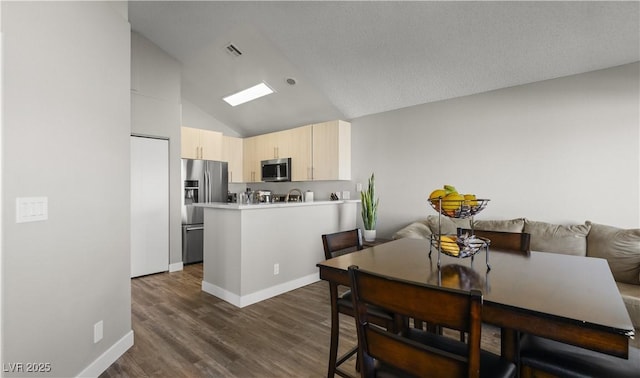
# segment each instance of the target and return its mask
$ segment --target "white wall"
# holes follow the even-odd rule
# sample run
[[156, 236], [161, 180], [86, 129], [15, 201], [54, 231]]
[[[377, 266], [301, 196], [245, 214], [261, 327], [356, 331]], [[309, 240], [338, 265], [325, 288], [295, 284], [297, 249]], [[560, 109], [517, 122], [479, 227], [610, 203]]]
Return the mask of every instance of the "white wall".
[[131, 134], [168, 138], [169, 142], [169, 182], [170, 187], [169, 200], [170, 223], [169, 238], [169, 264], [178, 264], [182, 263], [181, 204], [181, 164], [180, 159], [181, 147], [180, 124], [180, 88], [181, 82], [180, 63], [143, 36], [134, 32], [131, 36], [131, 107], [132, 117]]
[[[40, 376], [74, 376], [82, 372], [99, 372], [98, 360], [109, 364], [103, 357], [124, 344], [132, 343], [129, 266], [130, 262], [129, 235], [130, 35], [130, 26], [126, 19], [126, 6], [104, 2], [2, 2], [3, 61], [2, 186], [2, 370], [10, 363], [51, 362], [51, 372]], [[16, 198], [25, 196], [48, 196], [48, 220], [30, 223], [16, 223]], [[94, 345], [94, 323], [104, 321], [104, 338]]]
[[238, 137], [242, 136], [238, 132], [221, 122], [192, 103], [183, 98], [182, 99], [182, 113], [181, 126], [216, 131], [221, 132], [225, 135], [234, 137]]
[[371, 172], [375, 172], [380, 200], [378, 236], [389, 237], [397, 230], [410, 222], [437, 213], [428, 206], [426, 199], [432, 190], [446, 184], [455, 185], [460, 191], [475, 193], [480, 197], [492, 199], [488, 206], [477, 218], [505, 218], [526, 217], [530, 219], [551, 222], [582, 223], [586, 220], [622, 227], [640, 227], [640, 137], [639, 133], [640, 65], [636, 63], [624, 66], [510, 88], [373, 115], [352, 120], [353, 181], [365, 183]]

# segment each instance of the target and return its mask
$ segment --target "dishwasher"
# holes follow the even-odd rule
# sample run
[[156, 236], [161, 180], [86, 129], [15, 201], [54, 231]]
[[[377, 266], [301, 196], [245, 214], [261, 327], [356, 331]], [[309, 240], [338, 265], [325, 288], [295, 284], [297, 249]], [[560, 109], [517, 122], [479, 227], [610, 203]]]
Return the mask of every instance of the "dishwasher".
[[190, 224], [182, 226], [182, 239], [183, 243], [182, 247], [183, 255], [183, 264], [189, 264], [203, 261], [203, 224]]

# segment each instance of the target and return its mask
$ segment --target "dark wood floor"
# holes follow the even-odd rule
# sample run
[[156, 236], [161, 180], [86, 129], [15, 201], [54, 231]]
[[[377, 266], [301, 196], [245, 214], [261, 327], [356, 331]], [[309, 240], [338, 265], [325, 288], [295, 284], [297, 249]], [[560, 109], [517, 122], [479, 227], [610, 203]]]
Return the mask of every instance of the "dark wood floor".
[[[132, 279], [132, 325], [134, 332], [134, 346], [103, 373], [102, 377], [326, 377], [330, 324], [330, 311], [328, 283], [321, 281], [241, 309], [201, 291], [202, 264], [187, 265], [183, 271], [159, 274]], [[341, 323], [341, 352], [355, 345], [356, 339], [353, 318], [343, 317]], [[499, 331], [491, 327], [483, 327], [483, 348], [495, 352], [499, 352]], [[349, 361], [354, 374], [353, 361]]]

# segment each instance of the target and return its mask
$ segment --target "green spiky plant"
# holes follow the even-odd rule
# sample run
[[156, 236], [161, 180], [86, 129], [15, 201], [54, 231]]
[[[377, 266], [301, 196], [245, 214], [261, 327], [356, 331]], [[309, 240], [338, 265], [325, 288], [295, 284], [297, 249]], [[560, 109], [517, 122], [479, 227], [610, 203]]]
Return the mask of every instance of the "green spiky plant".
[[373, 172], [370, 178], [369, 178], [367, 190], [361, 192], [362, 217], [365, 229], [368, 230], [375, 230], [376, 226], [377, 218], [377, 210], [379, 202], [379, 198], [375, 198], [375, 178]]

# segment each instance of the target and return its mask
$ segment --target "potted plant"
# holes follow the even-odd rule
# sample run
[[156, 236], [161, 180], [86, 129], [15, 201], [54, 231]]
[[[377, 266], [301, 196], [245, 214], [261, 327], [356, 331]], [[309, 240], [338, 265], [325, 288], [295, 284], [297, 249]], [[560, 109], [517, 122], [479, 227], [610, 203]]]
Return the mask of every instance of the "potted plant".
[[364, 225], [364, 240], [370, 242], [375, 241], [376, 235], [377, 210], [379, 202], [379, 198], [375, 198], [375, 178], [373, 172], [369, 179], [366, 191], [361, 191], [362, 218]]

